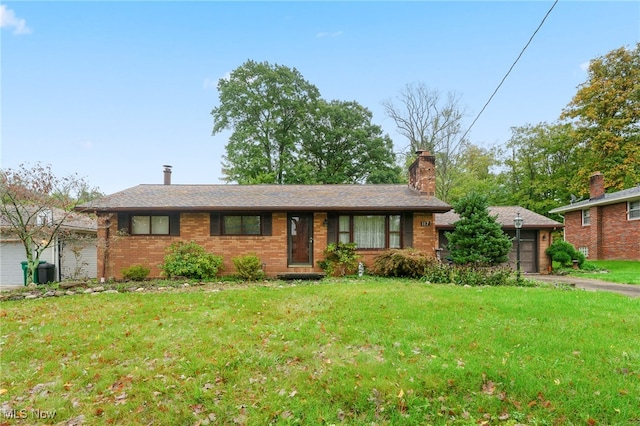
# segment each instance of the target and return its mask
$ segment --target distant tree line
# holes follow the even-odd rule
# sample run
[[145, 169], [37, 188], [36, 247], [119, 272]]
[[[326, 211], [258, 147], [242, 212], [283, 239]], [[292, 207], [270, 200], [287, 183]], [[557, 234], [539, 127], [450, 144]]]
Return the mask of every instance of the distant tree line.
[[402, 150], [395, 154], [392, 139], [372, 122], [372, 113], [356, 101], [324, 100], [315, 86], [304, 79], [297, 69], [263, 62], [248, 61], [218, 82], [219, 105], [212, 110], [214, 135], [226, 129], [231, 131], [223, 160], [223, 173], [227, 182], [288, 184], [293, 183], [394, 183], [406, 181], [405, 170], [419, 148], [431, 151], [437, 158], [437, 197], [452, 204], [472, 191], [486, 194], [490, 205], [519, 205], [544, 215], [552, 208], [588, 194], [588, 176], [595, 171], [604, 173], [608, 190], [619, 190], [640, 183], [640, 42], [632, 48], [622, 47], [590, 61], [586, 80], [555, 122], [513, 126], [511, 138], [501, 147], [483, 148], [464, 137], [464, 112], [459, 94], [449, 93], [445, 96], [421, 83], [407, 84], [396, 97], [382, 101], [387, 116], [394, 120], [398, 133], [407, 141], [395, 143]]

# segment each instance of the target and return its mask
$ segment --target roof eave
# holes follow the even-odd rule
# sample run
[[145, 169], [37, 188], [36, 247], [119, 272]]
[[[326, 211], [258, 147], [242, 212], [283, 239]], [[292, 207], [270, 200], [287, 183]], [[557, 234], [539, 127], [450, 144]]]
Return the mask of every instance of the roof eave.
[[140, 211], [168, 211], [195, 212], [218, 211], [258, 211], [263, 212], [267, 211], [278, 212], [303, 211], [307, 212], [316, 211], [321, 211], [342, 212], [347, 211], [370, 212], [380, 211], [391, 212], [404, 212], [408, 211], [434, 213], [445, 213], [453, 209], [449, 206], [347, 206], [242, 206], [195, 206], [191, 207], [173, 206], [157, 206], [155, 207], [137, 207], [89, 208], [79, 209], [76, 211], [98, 213], [110, 213]]
[[629, 196], [611, 199], [600, 199], [591, 201], [576, 205], [572, 205], [564, 206], [553, 209], [548, 212], [551, 214], [560, 214], [568, 212], [577, 211], [583, 210], [587, 208], [622, 203], [622, 202], [635, 201], [640, 199], [640, 196], [638, 194]]

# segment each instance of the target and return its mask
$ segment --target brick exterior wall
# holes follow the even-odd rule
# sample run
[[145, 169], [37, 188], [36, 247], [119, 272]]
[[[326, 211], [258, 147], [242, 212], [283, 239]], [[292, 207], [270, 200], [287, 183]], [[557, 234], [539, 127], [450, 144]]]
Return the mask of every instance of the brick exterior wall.
[[589, 255], [588, 260], [640, 260], [640, 220], [627, 220], [627, 202], [601, 206], [590, 207], [591, 224], [587, 226], [582, 226], [582, 211], [566, 212], [565, 217], [565, 239], [576, 248], [587, 247]]
[[[258, 255], [265, 266], [264, 271], [270, 276], [291, 272], [323, 272], [317, 265], [317, 261], [324, 258], [323, 252], [327, 245], [327, 212], [316, 212], [313, 216], [313, 266], [288, 266], [287, 249], [287, 213], [272, 213], [272, 236], [210, 236], [210, 213], [180, 213], [180, 236], [140, 236], [118, 235], [116, 215], [100, 215], [98, 230], [98, 277], [122, 279], [122, 269], [138, 263], [151, 268], [149, 278], [158, 278], [162, 276], [159, 266], [163, 261], [165, 250], [172, 243], [178, 241], [188, 242], [193, 241], [202, 246], [209, 252], [224, 256], [224, 275], [235, 273], [232, 259], [238, 256], [254, 253]], [[413, 246], [417, 249], [435, 255], [436, 235], [433, 214], [427, 213], [416, 213], [413, 220]], [[365, 266], [370, 266], [381, 250], [360, 250]], [[107, 233], [110, 237], [107, 244]], [[428, 226], [421, 225], [428, 222]]]

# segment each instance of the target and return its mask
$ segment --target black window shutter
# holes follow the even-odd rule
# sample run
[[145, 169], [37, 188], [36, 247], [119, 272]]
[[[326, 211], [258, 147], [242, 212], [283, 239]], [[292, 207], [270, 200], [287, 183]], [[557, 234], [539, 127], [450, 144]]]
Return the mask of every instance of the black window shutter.
[[402, 217], [403, 225], [403, 248], [413, 248], [413, 212], [405, 212]]
[[175, 213], [171, 213], [169, 216], [169, 235], [174, 236], [179, 236], [180, 234], [180, 214], [181, 213], [177, 212]]
[[127, 212], [119, 212], [118, 215], [118, 231], [121, 232], [124, 230], [127, 234], [129, 231], [129, 224], [130, 214]]
[[335, 214], [328, 214], [327, 219], [327, 244], [337, 243], [338, 216]]
[[221, 235], [221, 217], [220, 213], [216, 212], [211, 212], [210, 215], [210, 236], [214, 236]]
[[272, 234], [272, 213], [264, 213], [261, 218], [262, 222], [262, 231], [263, 235], [267, 236], [271, 236]]

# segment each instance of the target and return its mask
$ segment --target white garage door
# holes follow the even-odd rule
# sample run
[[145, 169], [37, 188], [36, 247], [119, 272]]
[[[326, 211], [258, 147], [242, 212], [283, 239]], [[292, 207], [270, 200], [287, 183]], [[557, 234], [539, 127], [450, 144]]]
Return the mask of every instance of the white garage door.
[[94, 241], [92, 242], [70, 244], [64, 246], [62, 253], [62, 280], [92, 278], [96, 278], [97, 274], [97, 248]]
[[0, 243], [0, 285], [20, 285], [24, 284], [24, 280], [21, 262], [26, 260], [24, 249], [23, 245], [19, 242], [3, 242]]

